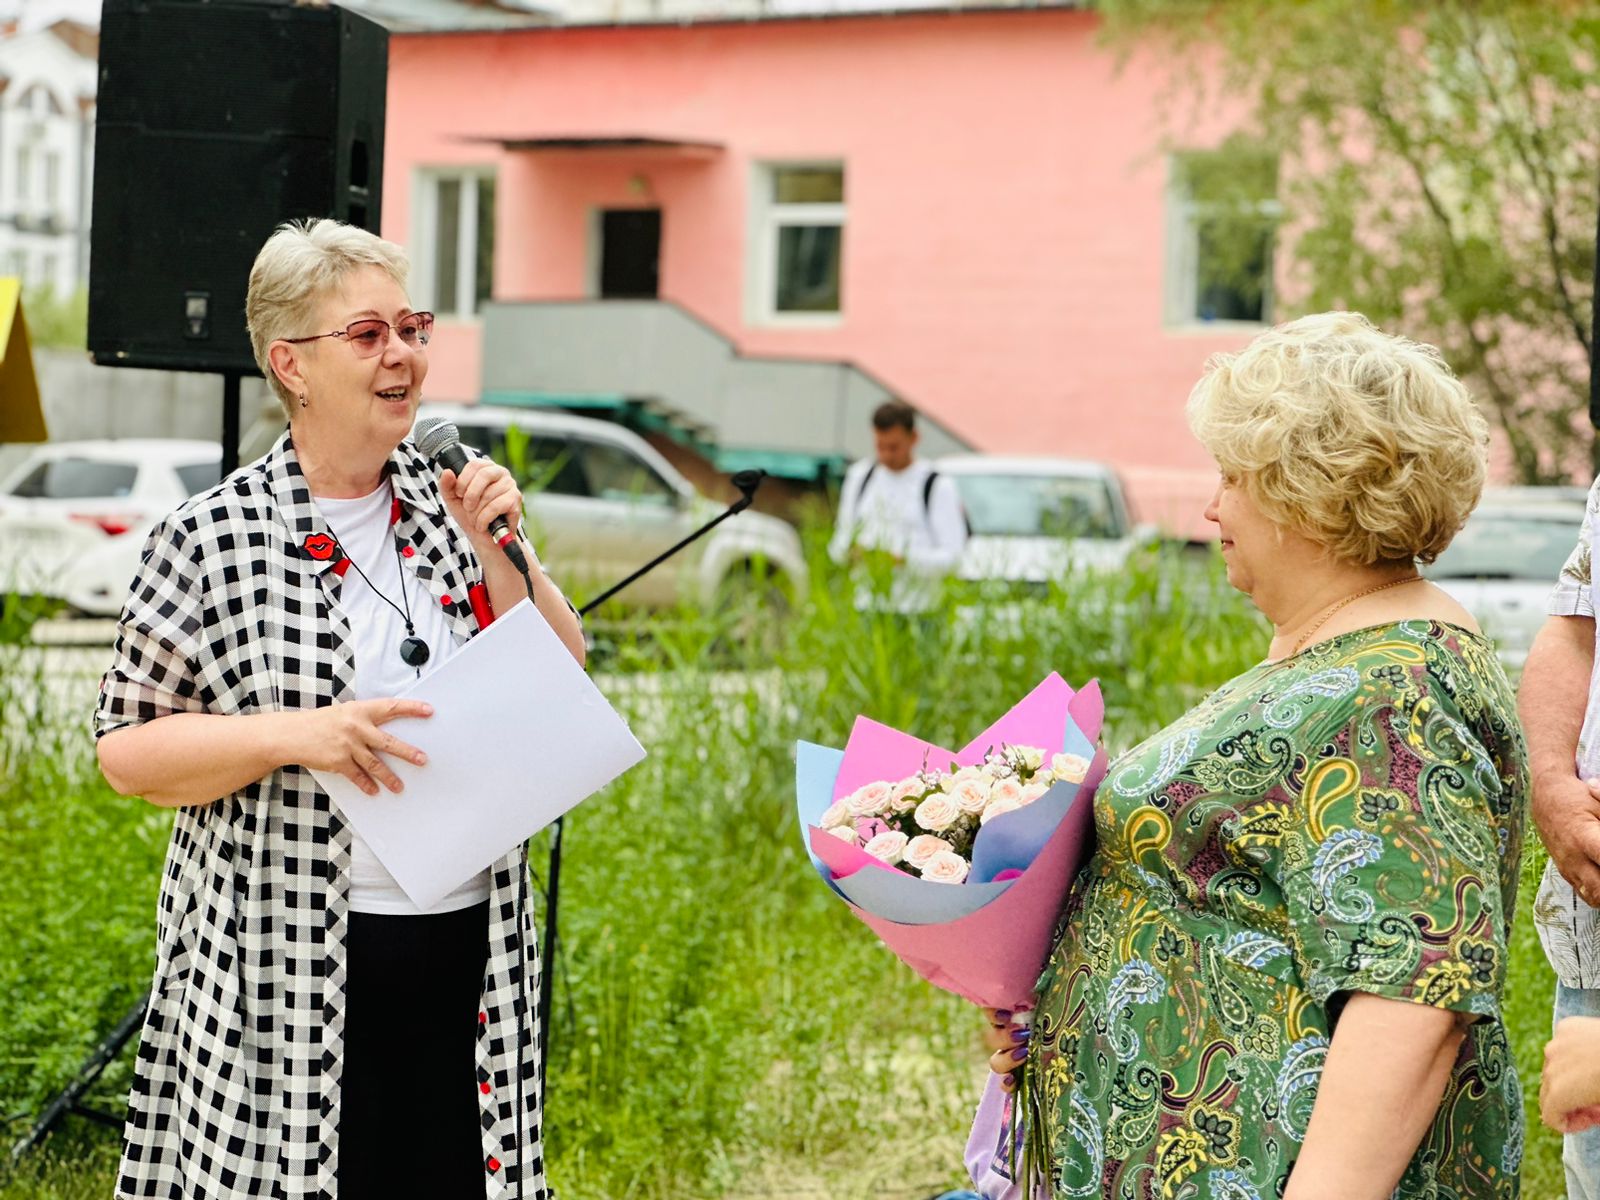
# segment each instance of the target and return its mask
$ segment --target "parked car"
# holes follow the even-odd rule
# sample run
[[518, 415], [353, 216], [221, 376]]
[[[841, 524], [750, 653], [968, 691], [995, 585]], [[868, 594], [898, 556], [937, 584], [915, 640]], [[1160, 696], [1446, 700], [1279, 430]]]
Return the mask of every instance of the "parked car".
[[0, 591], [66, 597], [81, 562], [108, 544], [126, 542], [131, 565], [119, 588], [126, 590], [145, 530], [187, 498], [220, 478], [220, 449], [217, 443], [177, 439], [130, 439], [47, 443], [36, 447], [0, 483]]
[[1153, 528], [1133, 525], [1121, 483], [1113, 468], [1098, 462], [1062, 458], [961, 455], [937, 459], [933, 466], [956, 483], [967, 514], [970, 536], [957, 573], [962, 578], [1042, 586], [1075, 570], [1115, 570], [1124, 565], [1135, 548], [1155, 540]]
[[1491, 488], [1448, 549], [1422, 572], [1471, 612], [1508, 666], [1521, 668], [1534, 636], [1545, 620], [1547, 600], [1566, 559], [1574, 547], [1584, 518], [1586, 492], [1582, 488]]
[[[672, 546], [724, 509], [702, 495], [657, 451], [635, 433], [615, 423], [550, 411], [504, 407], [427, 405], [418, 412], [419, 420], [439, 416], [455, 424], [464, 442], [511, 468], [524, 488], [526, 517], [538, 552], [562, 585], [580, 595], [595, 595]], [[662, 607], [686, 600], [710, 601], [724, 584], [739, 583], [754, 572], [770, 573], [791, 589], [803, 590], [807, 576], [797, 532], [781, 519], [746, 510], [621, 592], [621, 602]]]

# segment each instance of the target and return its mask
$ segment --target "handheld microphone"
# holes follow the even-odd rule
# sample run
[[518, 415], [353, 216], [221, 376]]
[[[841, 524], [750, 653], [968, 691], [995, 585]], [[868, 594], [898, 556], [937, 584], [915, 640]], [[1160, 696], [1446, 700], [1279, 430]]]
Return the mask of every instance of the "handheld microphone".
[[[459, 477], [471, 461], [460, 442], [459, 432], [454, 424], [441, 418], [427, 418], [417, 425], [414, 434], [414, 441], [420, 451], [440, 467], [455, 472]], [[511, 530], [506, 517], [501, 515], [490, 524], [489, 531], [512, 564], [525, 576], [529, 576], [529, 568], [522, 547]]]

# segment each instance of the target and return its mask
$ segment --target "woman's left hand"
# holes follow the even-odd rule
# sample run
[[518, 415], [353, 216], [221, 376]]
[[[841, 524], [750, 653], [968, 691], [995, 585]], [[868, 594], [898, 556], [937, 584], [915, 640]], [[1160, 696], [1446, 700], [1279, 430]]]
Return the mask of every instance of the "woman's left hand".
[[508, 469], [489, 460], [479, 458], [471, 461], [459, 475], [447, 469], [440, 475], [440, 488], [449, 513], [467, 534], [477, 549], [486, 551], [495, 547], [495, 539], [488, 532], [490, 524], [498, 517], [505, 517], [512, 534], [517, 533], [522, 515], [522, 497], [513, 475]]

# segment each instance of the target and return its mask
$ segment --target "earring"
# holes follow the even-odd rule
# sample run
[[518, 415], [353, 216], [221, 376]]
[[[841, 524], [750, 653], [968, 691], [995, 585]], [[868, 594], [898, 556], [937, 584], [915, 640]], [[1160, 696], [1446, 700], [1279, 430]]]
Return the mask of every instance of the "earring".
[[305, 393], [299, 393], [299, 404], [302, 409], [307, 408], [307, 397]]

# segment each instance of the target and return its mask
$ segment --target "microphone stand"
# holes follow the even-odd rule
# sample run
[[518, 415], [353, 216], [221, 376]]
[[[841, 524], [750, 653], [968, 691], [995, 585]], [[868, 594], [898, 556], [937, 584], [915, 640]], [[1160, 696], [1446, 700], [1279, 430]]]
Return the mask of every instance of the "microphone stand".
[[[547, 877], [545, 926], [542, 953], [538, 1016], [544, 1039], [548, 1044], [553, 993], [553, 959], [558, 933], [558, 904], [564, 821], [564, 816], [557, 818], [552, 828]], [[735, 473], [729, 480], [741, 494], [725, 511], [669, 548], [579, 609], [580, 617], [586, 615], [625, 588], [708, 533], [724, 521], [749, 508], [760, 485], [766, 477], [765, 470], [751, 469]], [[544, 1095], [548, 1054], [540, 1059], [540, 1096]]]
[[[68, 1114], [79, 1115], [114, 1128], [122, 1127], [122, 1118], [84, 1104], [83, 1097], [142, 1026], [149, 1002], [147, 995], [139, 1000], [79, 1069], [72, 1082], [48, 1104], [26, 1135], [14, 1145], [10, 1155], [13, 1164], [39, 1145]], [[544, 1039], [548, 1044], [553, 986], [553, 956], [557, 938], [557, 914], [564, 817], [554, 822], [549, 861], [544, 942], [542, 949], [538, 1016]], [[756, 469], [735, 472], [730, 481], [741, 494], [726, 510], [578, 610], [582, 617], [629, 585], [712, 530], [722, 522], [748, 509], [767, 472]], [[540, 1096], [544, 1096], [547, 1054], [540, 1059]], [[519, 913], [518, 934], [520, 940], [521, 924]], [[520, 1143], [521, 1127], [516, 1132]]]

